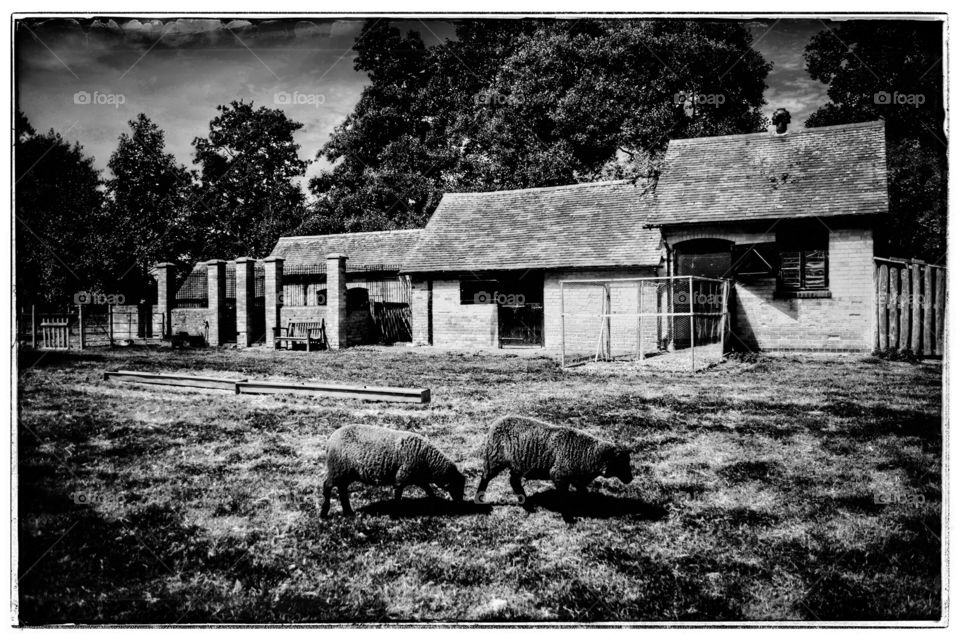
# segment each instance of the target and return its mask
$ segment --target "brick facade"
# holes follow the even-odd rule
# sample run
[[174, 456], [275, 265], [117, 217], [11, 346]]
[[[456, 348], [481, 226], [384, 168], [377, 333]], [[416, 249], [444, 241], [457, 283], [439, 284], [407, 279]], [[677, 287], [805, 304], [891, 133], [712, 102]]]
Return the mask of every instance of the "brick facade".
[[[565, 285], [563, 309], [567, 316], [562, 326], [567, 338], [567, 348], [579, 351], [596, 351], [600, 330], [599, 318], [593, 317], [600, 313], [605, 295], [602, 286], [586, 285]], [[595, 279], [612, 280], [616, 279], [654, 277], [658, 275], [655, 269], [575, 270], [560, 270], [548, 271], [544, 276], [544, 345], [547, 349], [559, 351], [562, 339], [561, 320], [560, 280]], [[638, 335], [642, 325], [634, 318], [615, 318], [607, 322], [606, 333], [610, 353], [636, 353]], [[609, 308], [611, 313], [638, 313], [638, 283], [613, 283], [609, 288]], [[652, 318], [644, 321], [642, 329], [644, 349], [650, 351], [656, 344], [656, 319]], [[644, 312], [657, 309], [657, 299], [647, 291], [644, 296]]]
[[[499, 346], [497, 307], [495, 304], [460, 304], [460, 281], [456, 279], [432, 280], [432, 318], [433, 342], [434, 346], [462, 348], [486, 348]], [[425, 304], [417, 305], [417, 289], [414, 291], [414, 325], [415, 341], [420, 335], [426, 320], [421, 316], [425, 310]]]
[[[830, 298], [814, 299], [779, 298], [775, 294], [776, 278], [758, 278], [736, 283], [732, 291], [734, 347], [738, 339], [747, 348], [764, 350], [867, 351], [872, 349], [875, 326], [875, 289], [873, 281], [873, 234], [870, 226], [830, 220], [828, 240], [828, 278]], [[700, 238], [717, 238], [745, 245], [776, 241], [774, 228], [758, 230], [730, 225], [712, 225], [680, 231], [664, 230], [665, 241], [671, 246], [681, 241]]]

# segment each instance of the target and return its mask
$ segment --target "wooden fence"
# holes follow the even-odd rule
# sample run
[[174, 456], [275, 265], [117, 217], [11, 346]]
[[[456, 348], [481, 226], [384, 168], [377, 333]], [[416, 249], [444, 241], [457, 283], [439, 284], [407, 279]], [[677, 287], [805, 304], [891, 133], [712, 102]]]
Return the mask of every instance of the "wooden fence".
[[946, 285], [947, 271], [945, 267], [916, 261], [875, 258], [875, 281], [877, 288], [877, 327], [875, 347], [882, 351], [892, 349], [924, 356], [943, 356], [946, 303]]

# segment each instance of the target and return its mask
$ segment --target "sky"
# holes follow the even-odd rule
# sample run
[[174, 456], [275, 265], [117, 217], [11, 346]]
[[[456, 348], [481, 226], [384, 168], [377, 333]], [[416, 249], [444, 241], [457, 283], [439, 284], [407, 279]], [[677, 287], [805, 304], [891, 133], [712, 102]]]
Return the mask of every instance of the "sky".
[[[143, 111], [165, 131], [168, 150], [183, 164], [192, 166], [192, 139], [207, 134], [218, 105], [239, 99], [281, 109], [304, 127], [294, 135], [302, 158], [310, 160], [306, 179], [330, 165], [315, 156], [333, 130], [352, 111], [368, 78], [353, 68], [353, 43], [362, 26], [363, 20], [276, 20], [253, 23], [243, 20], [195, 19], [139, 19], [126, 18], [82, 23], [57, 19], [17, 23], [16, 79], [19, 105], [37, 131], [56, 130], [67, 140], [80, 142], [97, 167], [103, 171], [121, 133], [129, 130], [127, 122]], [[804, 119], [827, 101], [825, 85], [809, 78], [804, 69], [802, 51], [812, 35], [825, 27], [821, 21], [781, 19], [749, 22], [755, 48], [775, 66], [767, 79], [765, 114], [770, 115], [776, 107], [786, 107], [792, 114], [792, 126], [801, 126]], [[455, 36], [449, 21], [396, 21], [401, 30], [418, 30], [428, 46]]]

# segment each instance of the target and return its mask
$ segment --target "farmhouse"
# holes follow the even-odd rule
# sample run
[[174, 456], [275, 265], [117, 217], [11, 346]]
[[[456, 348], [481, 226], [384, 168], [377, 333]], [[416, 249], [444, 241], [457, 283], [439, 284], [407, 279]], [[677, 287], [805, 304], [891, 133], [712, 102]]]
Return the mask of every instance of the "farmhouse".
[[[660, 276], [697, 276], [732, 279], [730, 342], [753, 349], [862, 351], [872, 349], [875, 323], [873, 269], [873, 219], [887, 210], [886, 164], [883, 121], [793, 131], [671, 140], [655, 193], [627, 182], [594, 183], [543, 189], [445, 195], [403, 268], [414, 280], [414, 340], [442, 346], [506, 346], [518, 344], [560, 346], [560, 279], [615, 279]], [[626, 314], [638, 309], [636, 288], [613, 293], [608, 312]], [[572, 296], [565, 311], [585, 310], [586, 296]], [[566, 333], [581, 341], [595, 339], [596, 333], [572, 331]], [[683, 324], [672, 328], [672, 339], [681, 338]]]
[[[817, 128], [676, 140], [670, 142], [657, 185], [616, 181], [506, 191], [445, 194], [425, 229], [281, 238], [270, 256], [260, 261], [239, 258], [235, 272], [214, 261], [207, 265], [207, 286], [221, 288], [229, 310], [229, 291], [248, 291], [237, 296], [235, 329], [212, 312], [217, 296], [207, 296], [206, 322], [216, 324], [229, 342], [232, 330], [245, 345], [297, 323], [324, 323], [333, 347], [392, 341], [448, 347], [544, 347], [553, 351], [569, 344], [606, 344], [623, 352], [671, 349], [717, 336], [718, 321], [707, 326], [697, 314], [730, 317], [718, 333], [728, 347], [773, 350], [868, 351], [874, 348], [877, 325], [873, 230], [877, 216], [887, 211], [886, 158], [883, 121]], [[697, 302], [699, 291], [710, 291], [722, 304], [709, 309]], [[197, 282], [203, 279], [202, 266], [194, 274]]]
[[670, 274], [733, 277], [732, 324], [733, 339], [750, 348], [781, 350], [871, 350], [876, 319], [873, 227], [877, 215], [888, 212], [886, 157], [883, 121], [805, 129], [778, 134], [766, 133], [673, 140], [668, 148], [649, 223], [661, 229]]

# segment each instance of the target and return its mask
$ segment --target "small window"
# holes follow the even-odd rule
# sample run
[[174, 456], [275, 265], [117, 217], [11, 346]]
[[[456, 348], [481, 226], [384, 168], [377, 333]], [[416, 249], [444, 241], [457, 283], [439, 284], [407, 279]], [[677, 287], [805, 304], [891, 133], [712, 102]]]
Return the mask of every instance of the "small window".
[[761, 243], [749, 245], [738, 245], [734, 247], [732, 271], [739, 280], [747, 280], [765, 278], [775, 278], [778, 272], [777, 267], [779, 263], [779, 253], [776, 243]]
[[460, 280], [460, 302], [462, 305], [471, 304], [495, 304], [498, 286], [497, 281], [493, 280]]
[[800, 297], [807, 292], [814, 296], [827, 290], [828, 286], [827, 268], [828, 262], [828, 233], [818, 222], [804, 225], [785, 225], [783, 229], [778, 229], [777, 240], [779, 247], [779, 266], [778, 289], [782, 294]]

